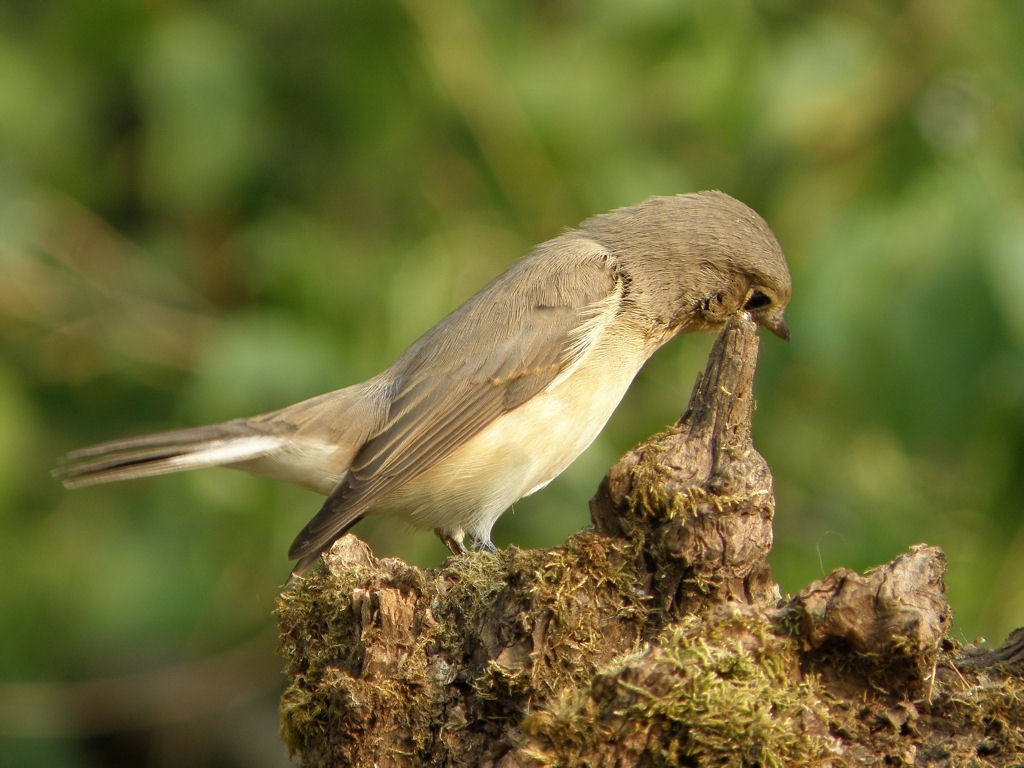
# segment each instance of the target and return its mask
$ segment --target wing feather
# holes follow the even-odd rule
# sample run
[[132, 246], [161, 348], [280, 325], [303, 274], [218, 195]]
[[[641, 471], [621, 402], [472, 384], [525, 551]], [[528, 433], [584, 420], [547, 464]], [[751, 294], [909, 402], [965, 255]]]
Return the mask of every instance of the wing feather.
[[[353, 460], [348, 473], [293, 544], [289, 554], [302, 568], [378, 501], [445, 458], [496, 419], [542, 391], [585, 354], [596, 332], [622, 298], [624, 285], [604, 247], [576, 232], [547, 243], [516, 264], [410, 347], [390, 368], [395, 372], [395, 389], [385, 426], [364, 444]], [[551, 259], [551, 249], [559, 251], [557, 261]]]

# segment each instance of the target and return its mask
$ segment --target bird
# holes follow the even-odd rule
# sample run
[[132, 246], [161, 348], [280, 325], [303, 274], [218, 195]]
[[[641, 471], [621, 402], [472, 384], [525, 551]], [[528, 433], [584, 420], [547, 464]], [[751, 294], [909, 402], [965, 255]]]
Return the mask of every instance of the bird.
[[213, 466], [230, 467], [306, 487], [327, 497], [320, 509], [295, 538], [287, 554], [295, 563], [290, 580], [304, 574], [330, 545], [367, 514], [391, 514], [434, 532], [454, 556], [466, 552], [466, 535], [478, 549], [495, 552], [490, 533], [497, 518], [516, 501], [539, 490], [561, 473], [599, 434], [640, 369], [656, 350], [678, 334], [717, 331], [735, 313], [746, 312], [761, 326], [788, 342], [790, 333], [783, 314], [791, 295], [791, 278], [783, 251], [765, 220], [751, 208], [722, 191], [658, 196], [593, 217], [537, 246], [410, 345], [392, 364], [373, 378], [267, 413], [220, 423], [110, 441], [68, 453], [53, 474], [70, 488]]

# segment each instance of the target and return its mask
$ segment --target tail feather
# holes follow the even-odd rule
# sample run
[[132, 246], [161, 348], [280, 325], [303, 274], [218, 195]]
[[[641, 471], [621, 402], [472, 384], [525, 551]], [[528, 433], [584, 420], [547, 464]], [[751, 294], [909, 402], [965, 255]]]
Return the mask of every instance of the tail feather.
[[113, 441], [69, 452], [63, 459], [63, 464], [52, 472], [68, 489], [102, 483], [157, 475], [197, 468], [232, 464], [258, 458], [281, 448], [280, 437], [258, 431], [241, 420], [222, 424], [173, 431]]
[[[326, 495], [331, 494], [348, 472], [351, 461], [363, 444], [386, 424], [390, 405], [391, 379], [376, 377], [365, 382], [296, 403], [284, 409], [222, 423], [115, 440], [79, 449], [66, 454], [52, 474], [69, 488], [152, 476], [205, 467], [226, 466], [298, 485]], [[292, 555], [299, 559], [293, 577], [315, 563], [323, 546]], [[344, 530], [356, 521], [347, 520]]]
[[258, 433], [246, 418], [210, 425], [177, 429], [113, 440], [74, 450], [64, 456], [63, 461], [72, 462], [91, 457], [107, 456], [124, 451], [133, 451], [137, 449], [176, 446], [185, 444], [207, 442], [212, 440], [239, 437], [248, 437]]

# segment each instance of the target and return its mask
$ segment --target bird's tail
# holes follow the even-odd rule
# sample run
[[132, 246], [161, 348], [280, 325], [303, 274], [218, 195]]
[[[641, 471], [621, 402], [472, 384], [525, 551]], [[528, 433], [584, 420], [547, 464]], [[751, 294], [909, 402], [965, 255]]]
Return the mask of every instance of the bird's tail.
[[246, 418], [223, 423], [171, 431], [107, 442], [73, 451], [64, 456], [59, 467], [52, 472], [68, 489], [108, 482], [151, 476], [204, 467], [236, 464], [256, 459], [281, 449], [283, 440]]

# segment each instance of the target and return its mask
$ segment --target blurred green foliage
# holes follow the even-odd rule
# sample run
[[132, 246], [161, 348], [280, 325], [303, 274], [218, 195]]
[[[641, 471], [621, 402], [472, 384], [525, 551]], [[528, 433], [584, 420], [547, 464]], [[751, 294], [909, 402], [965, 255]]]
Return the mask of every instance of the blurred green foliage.
[[[774, 469], [778, 504], [773, 568], [787, 592], [837, 566], [868, 568], [923, 540], [943, 547], [949, 558], [948, 590], [961, 638], [1000, 637], [1024, 621], [1024, 40], [1024, 3], [993, 0], [818, 3], [787, 1], [472, 3], [465, 0], [295, 4], [240, 0], [204, 4], [68, 1], [0, 5], [0, 551], [7, 576], [0, 583], [0, 765], [284, 765], [275, 737], [272, 600], [287, 571], [286, 545], [320, 503], [313, 494], [220, 469], [67, 493], [46, 474], [57, 456], [74, 447], [123, 435], [248, 415], [367, 378], [529, 247], [592, 214], [655, 195], [721, 187], [761, 211], [787, 251], [793, 274], [792, 345], [763, 340], [754, 439]], [[495, 532], [498, 545], [552, 546], [589, 521], [586, 502], [609, 464], [630, 446], [680, 415], [711, 339], [687, 337], [670, 345], [646, 368], [599, 440], [562, 478], [503, 517]], [[369, 520], [356, 529], [381, 553], [435, 565], [444, 555], [431, 535]], [[237, 664], [236, 655], [255, 643], [263, 663]]]

